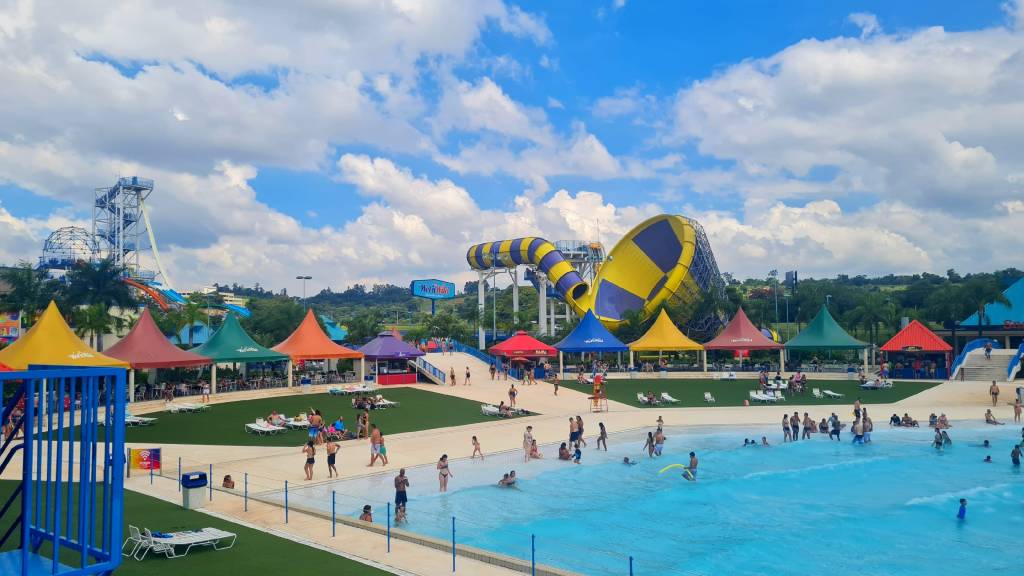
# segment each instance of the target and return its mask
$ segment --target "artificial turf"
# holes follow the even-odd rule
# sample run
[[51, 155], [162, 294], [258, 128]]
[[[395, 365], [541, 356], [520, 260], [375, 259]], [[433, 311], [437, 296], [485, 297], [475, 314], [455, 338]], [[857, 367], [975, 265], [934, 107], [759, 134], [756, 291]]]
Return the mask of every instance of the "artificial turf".
[[[291, 574], [301, 567], [308, 569], [318, 566], [333, 576], [340, 575], [384, 575], [388, 573], [352, 560], [194, 511], [186, 510], [177, 505], [131, 491], [124, 491], [124, 536], [128, 535], [128, 524], [155, 531], [170, 532], [212, 527], [238, 534], [234, 548], [218, 551], [207, 548], [194, 548], [185, 558], [169, 559], [153, 554], [147, 555], [141, 562], [126, 557], [115, 574], [127, 576], [156, 576], [184, 574], [191, 576], [219, 576], [227, 574]], [[0, 481], [0, 501], [5, 501], [18, 484], [14, 481]], [[17, 534], [5, 544], [4, 551], [17, 548]], [[20, 509], [20, 501], [16, 501], [15, 509]], [[47, 549], [42, 549], [43, 555], [48, 555]]]
[[[696, 407], [710, 405], [704, 401], [704, 392], [710, 392], [716, 401], [713, 406], [742, 406], [749, 398], [748, 391], [758, 389], [757, 380], [726, 380], [640, 378], [636, 379], [608, 379], [606, 386], [606, 394], [610, 400], [638, 407], [651, 407], [637, 401], [636, 394], [651, 391], [658, 397], [664, 392], [679, 400], [679, 404], [662, 406]], [[808, 390], [802, 394], [784, 393], [787, 400], [778, 404], [816, 405], [852, 403], [859, 397], [864, 404], [882, 404], [896, 402], [935, 386], [935, 382], [897, 381], [892, 388], [877, 390], [861, 390], [857, 381], [837, 380], [826, 380], [816, 381], [812, 379], [808, 381]], [[827, 389], [845, 396], [839, 399], [815, 398], [811, 392], [812, 388]], [[562, 386], [588, 393], [594, 392], [592, 385], [581, 386], [574, 381], [563, 381]]]
[[[208, 410], [198, 413], [176, 413], [162, 412], [145, 415], [159, 418], [154, 425], [143, 427], [132, 427], [127, 430], [126, 441], [135, 443], [256, 446], [299, 446], [305, 441], [307, 434], [305, 430], [290, 430], [274, 435], [259, 436], [245, 431], [244, 424], [267, 417], [273, 410], [292, 418], [315, 407], [321, 411], [326, 421], [332, 422], [340, 415], [344, 417], [347, 429], [355, 432], [357, 411], [351, 407], [352, 396], [334, 396], [327, 394], [296, 395], [214, 404]], [[480, 411], [480, 403], [455, 397], [412, 388], [395, 388], [382, 391], [386, 399], [400, 403], [400, 407], [370, 411], [370, 422], [377, 425], [385, 435], [490, 421], [494, 418], [485, 416]]]

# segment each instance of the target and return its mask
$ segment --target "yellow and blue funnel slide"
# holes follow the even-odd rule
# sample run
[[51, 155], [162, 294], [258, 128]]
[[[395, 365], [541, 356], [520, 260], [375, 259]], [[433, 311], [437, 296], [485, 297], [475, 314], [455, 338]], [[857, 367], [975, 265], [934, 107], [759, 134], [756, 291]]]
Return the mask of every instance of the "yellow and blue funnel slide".
[[644, 319], [649, 317], [671, 296], [694, 298], [720, 281], [714, 258], [700, 225], [684, 216], [660, 215], [645, 221], [626, 234], [612, 250], [597, 275], [592, 286], [588, 286], [550, 241], [533, 237], [479, 244], [468, 248], [467, 260], [471, 268], [478, 270], [509, 267], [521, 264], [536, 266], [553, 284], [557, 293], [582, 317], [589, 309], [607, 326], [614, 329], [622, 323], [627, 312], [638, 311]]

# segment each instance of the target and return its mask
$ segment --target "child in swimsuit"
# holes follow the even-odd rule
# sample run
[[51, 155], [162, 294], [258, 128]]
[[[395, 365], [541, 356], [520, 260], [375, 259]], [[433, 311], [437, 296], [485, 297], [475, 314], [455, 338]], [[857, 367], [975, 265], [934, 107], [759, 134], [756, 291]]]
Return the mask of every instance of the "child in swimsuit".
[[304, 468], [306, 476], [305, 480], [312, 480], [313, 471], [313, 467], [315, 463], [315, 449], [312, 441], [308, 441], [306, 445], [303, 448], [303, 453], [307, 456]]
[[329, 471], [329, 477], [336, 475], [340, 476], [336, 467], [336, 455], [340, 447], [334, 442], [329, 442], [326, 447], [327, 453], [327, 463]]

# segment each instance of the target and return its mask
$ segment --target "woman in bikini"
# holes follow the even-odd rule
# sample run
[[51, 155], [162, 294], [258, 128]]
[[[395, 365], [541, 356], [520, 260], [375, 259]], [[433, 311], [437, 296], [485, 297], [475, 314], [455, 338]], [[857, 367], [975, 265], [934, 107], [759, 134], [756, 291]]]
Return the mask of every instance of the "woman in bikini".
[[441, 492], [446, 492], [449, 478], [454, 476], [449, 469], [448, 456], [444, 453], [437, 464], [437, 468], [439, 475], [439, 486]]
[[310, 481], [313, 479], [313, 469], [315, 462], [315, 455], [316, 451], [312, 441], [308, 441], [302, 450], [306, 457], [304, 468], [305, 474], [305, 480]]
[[599, 450], [603, 446], [605, 451], [607, 451], [607, 432], [603, 422], [599, 422], [599, 436], [597, 440], [597, 446]]
[[648, 453], [649, 457], [653, 457], [655, 449], [655, 442], [653, 432], [649, 432], [645, 442], [644, 448]]
[[472, 459], [479, 455], [482, 461], [484, 459], [484, 455], [482, 453], [481, 447], [479, 442], [476, 436], [472, 436], [473, 454], [472, 452], [471, 459]]

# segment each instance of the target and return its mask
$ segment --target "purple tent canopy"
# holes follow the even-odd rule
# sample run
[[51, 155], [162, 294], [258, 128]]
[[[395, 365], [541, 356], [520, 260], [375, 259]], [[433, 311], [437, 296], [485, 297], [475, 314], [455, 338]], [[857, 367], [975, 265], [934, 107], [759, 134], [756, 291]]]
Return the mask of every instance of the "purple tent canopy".
[[363, 346], [359, 348], [367, 360], [400, 360], [414, 358], [425, 354], [415, 347], [395, 337], [392, 332], [380, 332], [378, 336]]

